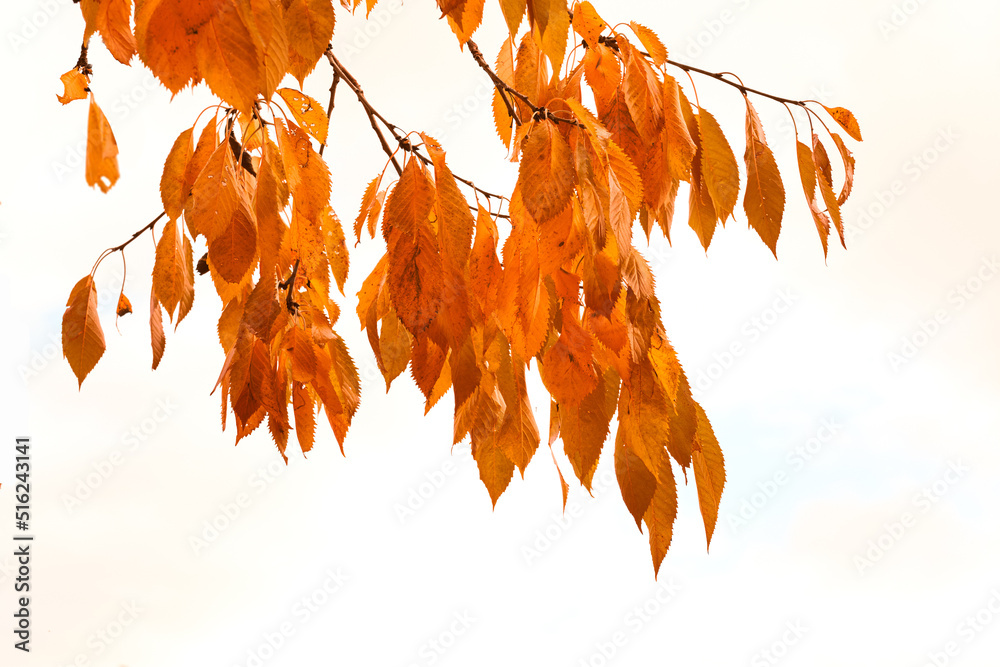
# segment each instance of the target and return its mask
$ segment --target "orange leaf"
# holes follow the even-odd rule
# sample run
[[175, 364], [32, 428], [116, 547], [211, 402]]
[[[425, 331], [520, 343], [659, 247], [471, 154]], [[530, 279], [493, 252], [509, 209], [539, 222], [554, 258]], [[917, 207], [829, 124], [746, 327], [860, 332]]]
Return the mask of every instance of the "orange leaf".
[[[505, 146], [509, 149], [511, 145], [514, 119], [511, 115], [499, 89], [495, 89], [493, 94], [492, 107], [495, 127]], [[495, 67], [496, 74], [508, 85], [513, 85], [514, 75], [514, 69], [512, 39], [508, 37], [504, 42], [497, 56]], [[512, 95], [507, 97], [512, 100]]]
[[720, 220], [724, 222], [732, 215], [737, 201], [740, 188], [739, 170], [734, 154], [717, 121], [708, 111], [699, 107], [697, 118], [700, 138], [702, 167], [706, 186]]
[[326, 144], [328, 133], [328, 118], [325, 110], [316, 100], [297, 90], [289, 88], [281, 88], [276, 91], [285, 102], [299, 126], [316, 139], [321, 144]]
[[64, 356], [68, 361], [81, 386], [84, 379], [95, 366], [106, 349], [104, 335], [99, 321], [97, 309], [97, 293], [93, 278], [89, 275], [77, 282], [71, 292], [62, 321], [62, 343]]
[[796, 141], [797, 159], [801, 183], [824, 250], [824, 257], [826, 257], [828, 249], [828, 240], [831, 223], [829, 218], [818, 206], [815, 201], [816, 179], [816, 170], [811, 148], [800, 141]]
[[614, 455], [615, 471], [621, 493], [626, 506], [632, 515], [641, 531], [641, 521], [653, 498], [656, 488], [656, 478], [646, 467], [643, 462], [634, 451], [629, 441], [627, 429], [620, 425], [617, 431]]
[[229, 144], [223, 143], [217, 146], [193, 184], [192, 191], [192, 203], [186, 211], [186, 220], [193, 234], [202, 234], [210, 242], [229, 225], [239, 202], [234, 159]]
[[131, 29], [132, 0], [102, 0], [100, 7], [96, 16], [96, 28], [101, 34], [103, 42], [114, 58], [123, 64], [128, 65], [132, 57], [136, 52], [136, 41]]
[[845, 181], [837, 200], [839, 205], [843, 205], [849, 196], [853, 186], [855, 167], [855, 159], [840, 136], [836, 133], [831, 133], [832, 138], [837, 146], [843, 161], [845, 172]]
[[57, 99], [64, 105], [72, 101], [79, 99], [86, 99], [88, 90], [88, 80], [80, 71], [75, 68], [61, 75], [60, 80], [64, 86], [64, 95], [57, 95]]
[[744, 200], [744, 206], [750, 226], [755, 229], [763, 241], [776, 257], [776, 245], [779, 234], [785, 201], [785, 194], [779, 171], [773, 155], [766, 143], [762, 125], [751, 103], [746, 99], [747, 108], [746, 127], [746, 147], [744, 159], [747, 167], [747, 184]]
[[822, 200], [827, 205], [827, 212], [832, 220], [841, 240], [842, 246], [846, 247], [843, 223], [837, 197], [832, 188], [830, 163], [826, 152], [818, 136], [813, 134], [813, 159]]
[[150, 302], [150, 323], [151, 345], [153, 354], [152, 369], [156, 370], [162, 358], [165, 348], [165, 337], [162, 322], [162, 315], [160, 303], [156, 293], [155, 284], [151, 287]]
[[649, 532], [650, 549], [656, 575], [672, 540], [672, 531], [677, 512], [677, 500], [676, 485], [669, 459], [664, 457], [657, 472], [657, 483], [653, 497], [643, 517]]
[[707, 542], [710, 544], [717, 521], [719, 507], [726, 478], [723, 455], [708, 419], [700, 405], [696, 404], [698, 424], [692, 459], [700, 507], [705, 526]]
[[560, 433], [564, 446], [564, 450], [572, 465], [574, 471], [581, 483], [590, 490], [602, 448], [609, 432], [609, 425], [615, 411], [618, 398], [619, 382], [617, 374], [612, 368], [604, 373], [592, 391], [577, 404], [561, 403], [559, 407], [560, 417]]
[[186, 183], [185, 176], [194, 151], [193, 127], [184, 131], [177, 137], [165, 162], [160, 184], [161, 198], [166, 212], [169, 218], [174, 219], [178, 218], [183, 210], [185, 202], [189, 193], [185, 187]]
[[290, 52], [299, 57], [291, 61], [289, 71], [301, 84], [305, 78], [323, 55], [333, 35], [335, 20], [335, 14], [331, 0], [291, 0], [286, 9], [285, 22]]
[[534, 121], [522, 146], [522, 153], [517, 187], [521, 192], [525, 207], [536, 222], [542, 223], [555, 216], [568, 204], [575, 185], [575, 171], [569, 146], [551, 120]]
[[574, 8], [572, 24], [574, 29], [584, 40], [591, 49], [599, 45], [599, 40], [601, 32], [608, 26], [599, 16], [591, 3], [585, 0], [576, 4]]
[[501, 8], [511, 36], [516, 35], [526, 9], [526, 0], [500, 0]]
[[389, 250], [388, 280], [389, 292], [398, 315], [408, 330], [416, 336], [426, 329], [437, 314], [442, 301], [443, 279], [441, 258], [437, 242], [428, 220], [434, 204], [434, 187], [416, 158], [408, 160], [400, 179], [386, 201], [383, 231]]
[[175, 324], [179, 324], [189, 311], [193, 303], [194, 294], [193, 283], [193, 261], [191, 245], [181, 226], [171, 219], [164, 226], [156, 250], [156, 257], [153, 273], [153, 286], [158, 297], [172, 322], [175, 310], [179, 313]]
[[858, 123], [852, 112], [842, 107], [837, 107], [831, 108], [821, 104], [824, 108], [839, 125], [854, 139], [860, 142], [862, 139], [860, 128]]
[[562, 406], [570, 406], [577, 405], [597, 387], [598, 382], [593, 363], [593, 343], [590, 333], [583, 329], [575, 318], [567, 316], [564, 311], [562, 331], [557, 341], [544, 355], [540, 368], [541, 375], [546, 387], [554, 399]]
[[117, 159], [118, 149], [112, 130], [103, 112], [99, 107], [91, 94], [89, 111], [87, 145], [85, 178], [88, 184], [92, 186], [97, 185], [103, 192], [107, 192], [117, 181], [119, 177], [119, 171]]
[[341, 294], [344, 294], [344, 285], [347, 278], [349, 267], [349, 257], [345, 237], [340, 220], [328, 205], [321, 213], [320, 218], [321, 230], [330, 267]]
[[250, 114], [254, 101], [263, 91], [265, 74], [260, 37], [249, 14], [249, 2], [243, 1], [216, 4], [207, 21], [195, 29], [198, 35], [197, 52], [198, 70], [214, 94], [244, 114]]
[[668, 55], [667, 50], [658, 36], [650, 29], [632, 20], [629, 25], [630, 25], [638, 38], [645, 48], [653, 62], [657, 67], [661, 67], [666, 64]]
[[296, 436], [303, 454], [308, 453], [313, 447], [315, 424], [314, 403], [309, 391], [303, 384], [294, 381], [292, 393], [293, 411], [295, 419], [295, 428]]
[[129, 299], [122, 292], [120, 294], [116, 310], [117, 317], [120, 317], [133, 312]]
[[466, 0], [462, 3], [461, 12], [451, 12], [447, 17], [448, 22], [453, 31], [458, 39], [460, 45], [464, 45], [478, 28], [482, 21], [485, 0]]

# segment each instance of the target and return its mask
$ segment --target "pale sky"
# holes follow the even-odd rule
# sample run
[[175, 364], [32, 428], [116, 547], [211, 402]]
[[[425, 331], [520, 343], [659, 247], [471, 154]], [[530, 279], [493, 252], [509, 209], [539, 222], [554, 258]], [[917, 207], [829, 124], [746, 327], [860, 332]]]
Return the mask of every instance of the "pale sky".
[[[32, 437], [31, 654], [15, 651], [9, 629], [0, 646], [0, 665], [111, 666], [512, 665], [913, 665], [994, 666], [1000, 651], [1000, 381], [1000, 227], [995, 212], [1000, 4], [973, 0], [593, 2], [611, 23], [636, 20], [658, 31], [674, 59], [708, 69], [734, 71], [750, 86], [792, 98], [813, 98], [855, 111], [866, 142], [854, 145], [858, 180], [844, 212], [851, 238], [825, 260], [797, 180], [786, 111], [763, 100], [755, 103], [789, 188], [777, 263], [741, 217], [718, 232], [706, 257], [679, 206], [672, 248], [656, 233], [646, 254], [655, 270], [666, 328], [724, 447], [728, 478], [709, 554], [693, 485], [681, 488], [674, 542], [655, 582], [647, 544], [623, 504], [607, 451], [598, 468], [594, 497], [573, 485], [564, 517], [554, 465], [544, 448], [492, 508], [465, 443], [450, 451], [451, 397], [426, 416], [414, 382], [401, 376], [388, 396], [354, 312], [355, 294], [383, 247], [366, 240], [353, 253], [339, 328], [361, 371], [363, 400], [342, 454], [325, 426], [309, 459], [292, 454], [287, 468], [263, 430], [233, 448], [234, 433], [220, 431], [218, 396], [209, 396], [223, 359], [214, 331], [220, 304], [206, 279], [197, 280], [194, 309], [169, 340], [160, 370], [149, 370], [148, 295], [153, 248], [145, 238], [129, 247], [126, 290], [138, 312], [114, 324], [113, 310], [122, 279], [120, 258], [109, 259], [96, 274], [108, 351], [80, 390], [58, 346], [66, 296], [104, 248], [124, 241], [160, 211], [158, 184], [163, 161], [174, 139], [210, 101], [205, 87], [170, 97], [140, 64], [126, 70], [95, 44], [93, 88], [118, 138], [122, 178], [107, 195], [86, 186], [82, 165], [86, 104], [58, 105], [59, 76], [76, 62], [82, 19], [71, 0], [5, 3], [0, 11], [4, 144], [0, 173], [0, 291], [3, 419], [0, 424], [0, 616], [14, 614], [14, 437]], [[488, 82], [429, 2], [382, 0], [368, 23], [339, 9], [334, 45], [375, 106], [397, 125], [434, 134], [446, 148], [452, 169], [490, 190], [510, 190], [517, 174], [492, 128]], [[341, 88], [326, 154], [333, 176], [333, 206], [352, 220], [365, 185], [385, 159], [357, 103]], [[743, 104], [736, 90], [699, 76], [698, 93], [742, 154]], [[506, 30], [496, 4], [488, 0], [485, 24], [475, 38], [492, 61]], [[536, 375], [530, 390], [541, 430], [547, 432], [547, 398]], [[321, 65], [304, 90], [325, 101], [330, 71]]]

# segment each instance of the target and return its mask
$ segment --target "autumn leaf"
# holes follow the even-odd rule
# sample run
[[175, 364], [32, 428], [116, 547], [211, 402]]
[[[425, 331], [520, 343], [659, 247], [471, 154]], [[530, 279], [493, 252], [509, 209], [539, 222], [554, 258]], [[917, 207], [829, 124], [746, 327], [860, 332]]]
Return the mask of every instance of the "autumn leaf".
[[551, 120], [535, 121], [522, 145], [522, 153], [517, 187], [521, 192], [525, 206], [535, 221], [541, 223], [555, 216], [568, 204], [575, 182], [575, 172], [569, 146]]
[[75, 68], [61, 75], [60, 80], [63, 84], [65, 92], [61, 95], [57, 95], [57, 99], [64, 105], [72, 101], [79, 99], [86, 99], [88, 91], [88, 79], [77, 69]]
[[131, 304], [126, 295], [122, 292], [120, 294], [116, 309], [117, 316], [120, 317], [132, 313], [132, 309]]
[[161, 304], [173, 322], [176, 311], [177, 317], [175, 325], [180, 323], [190, 310], [194, 297], [193, 274], [193, 259], [190, 241], [184, 233], [183, 228], [172, 219], [165, 224], [156, 250], [156, 259], [153, 271], [153, 286]]
[[785, 192], [775, 159], [765, 140], [763, 128], [755, 110], [747, 98], [747, 108], [746, 127], [746, 149], [744, 158], [747, 170], [747, 183], [744, 201], [744, 206], [749, 223], [776, 257], [776, 244], [779, 235], [785, 200]]
[[300, 83], [300, 88], [304, 79], [312, 70], [325, 51], [333, 35], [335, 20], [334, 9], [331, 0], [291, 0], [287, 5], [285, 13], [285, 23], [290, 51], [296, 57], [291, 59], [289, 71]]
[[117, 181], [119, 177], [119, 172], [117, 159], [118, 149], [115, 138], [107, 119], [91, 93], [90, 100], [87, 140], [86, 165], [86, 180], [89, 185], [99, 187], [102, 192], [107, 192]]
[[860, 142], [862, 138], [859, 125], [852, 112], [842, 107], [835, 107], [831, 108], [821, 104], [834, 120], [854, 139]]
[[152, 369], [156, 370], [162, 358], [165, 348], [165, 337], [162, 324], [162, 316], [160, 302], [155, 290], [155, 284], [151, 287], [150, 302], [150, 324], [151, 344], [153, 356]]
[[672, 541], [673, 526], [677, 512], [677, 502], [676, 485], [669, 459], [663, 458], [657, 474], [656, 489], [643, 517], [649, 532], [650, 551], [653, 560], [654, 572], [657, 574], [664, 557]]
[[707, 542], [709, 545], [717, 522], [719, 505], [726, 478], [723, 455], [708, 419], [701, 406], [696, 404], [698, 425], [694, 448], [692, 454], [692, 460], [700, 507], [705, 526]]
[[635, 452], [629, 440], [628, 430], [620, 426], [617, 431], [614, 454], [615, 470], [617, 479], [622, 496], [626, 506], [636, 522], [637, 527], [641, 530], [641, 522], [653, 498], [657, 485], [656, 477], [649, 471], [644, 463]]
[[328, 128], [328, 120], [325, 109], [315, 100], [307, 95], [297, 90], [289, 88], [281, 88], [276, 91], [285, 102], [299, 126], [312, 136], [321, 144], [325, 144], [327, 140]]
[[62, 320], [62, 343], [64, 356], [68, 361], [81, 387], [83, 381], [101, 358], [106, 348], [103, 332], [99, 321], [97, 309], [97, 293], [93, 278], [89, 275], [77, 282], [70, 294]]
[[699, 106], [697, 117], [701, 150], [701, 164], [707, 189], [720, 220], [725, 222], [733, 213], [740, 189], [739, 171], [736, 160], [729, 143], [714, 116]]
[[435, 195], [433, 185], [415, 158], [407, 162], [400, 180], [387, 198], [383, 223], [383, 233], [389, 249], [388, 281], [389, 291], [397, 313], [410, 333], [416, 336], [426, 329], [439, 310], [442, 301], [443, 271], [437, 241], [429, 222]]
[[105, 45], [114, 58], [126, 66], [136, 52], [136, 42], [132, 31], [130, 22], [133, 4], [131, 0], [101, 0], [95, 19], [95, 27], [100, 34]]
[[188, 166], [191, 161], [194, 150], [193, 127], [184, 131], [177, 137], [165, 162], [160, 183], [161, 198], [166, 212], [169, 218], [174, 219], [178, 218], [183, 210], [185, 202], [189, 194], [186, 187], [185, 177]]

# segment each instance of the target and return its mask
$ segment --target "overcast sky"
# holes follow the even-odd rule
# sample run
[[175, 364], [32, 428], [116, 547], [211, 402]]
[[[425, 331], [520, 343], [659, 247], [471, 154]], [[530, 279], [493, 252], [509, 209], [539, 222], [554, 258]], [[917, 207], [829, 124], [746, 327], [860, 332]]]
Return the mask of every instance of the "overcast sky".
[[[785, 110], [764, 101], [756, 103], [790, 191], [777, 262], [738, 214], [704, 254], [679, 205], [672, 248], [656, 233], [646, 253], [656, 273], [665, 325], [725, 451], [728, 481], [709, 554], [693, 485], [681, 488], [673, 545], [655, 582], [645, 536], [638, 533], [614, 482], [612, 456], [600, 460], [593, 497], [573, 486], [564, 516], [555, 468], [544, 450], [492, 508], [466, 444], [450, 449], [451, 397], [425, 417], [414, 382], [401, 377], [388, 395], [354, 315], [355, 293], [383, 248], [371, 240], [354, 249], [340, 330], [361, 370], [363, 400], [342, 455], [327, 427], [307, 460], [294, 454], [286, 468], [264, 431], [233, 447], [234, 433], [220, 431], [218, 396], [209, 396], [223, 359], [214, 331], [220, 304], [207, 280], [197, 280], [194, 310], [169, 339], [159, 371], [149, 371], [148, 295], [153, 248], [145, 238], [129, 247], [126, 289], [138, 313], [114, 323], [113, 306], [123, 279], [120, 258], [107, 260], [96, 275], [108, 350], [80, 391], [58, 344], [66, 296], [103, 248], [121, 243], [159, 212], [159, 174], [170, 145], [211, 99], [204, 87], [170, 97], [141, 65], [123, 69], [100, 47], [92, 49], [93, 87], [119, 142], [122, 179], [107, 195], [86, 186], [82, 165], [86, 104], [58, 105], [59, 75], [75, 64], [83, 20], [70, 0], [5, 3], [0, 11], [3, 159], [0, 163], [0, 393], [0, 542], [13, 537], [14, 437], [32, 437], [32, 653], [14, 652], [9, 631], [0, 647], [2, 665], [172, 667], [179, 665], [591, 665], [995, 665], [1000, 649], [1000, 410], [1000, 227], [995, 213], [1000, 4], [973, 0], [595, 2], [611, 23], [634, 19], [657, 30], [675, 60], [736, 73], [750, 86], [793, 98], [811, 98], [852, 109], [862, 125], [855, 190], [846, 208], [849, 248], [832, 247], [826, 261], [795, 179], [794, 148]], [[454, 170], [490, 190], [510, 190], [517, 175], [491, 125], [489, 84], [428, 1], [382, 0], [368, 23], [339, 9], [334, 45], [377, 109], [402, 128], [427, 131], [442, 141]], [[331, 128], [332, 203], [342, 218], [353, 218], [364, 186], [385, 159], [357, 104], [341, 89]], [[740, 155], [744, 108], [736, 90], [696, 77], [701, 103], [716, 114]], [[14, 541], [0, 548], [0, 616], [14, 613]], [[506, 30], [494, 0], [487, 0], [486, 24], [475, 38], [492, 61]], [[325, 101], [330, 71], [320, 66], [305, 91]], [[541, 429], [548, 423], [544, 389], [536, 379], [530, 388]]]

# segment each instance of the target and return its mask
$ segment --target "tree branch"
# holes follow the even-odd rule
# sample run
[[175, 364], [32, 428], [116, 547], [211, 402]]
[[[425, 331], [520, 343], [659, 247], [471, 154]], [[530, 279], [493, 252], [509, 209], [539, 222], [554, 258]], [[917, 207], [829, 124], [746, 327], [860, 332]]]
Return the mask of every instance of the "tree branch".
[[522, 102], [532, 111], [535, 118], [547, 119], [580, 127], [583, 125], [575, 119], [560, 117], [552, 114], [547, 108], [538, 106], [531, 102], [528, 97], [503, 81], [492, 69], [483, 56], [479, 46], [470, 38], [466, 43], [469, 48], [470, 53], [479, 65], [490, 77], [505, 103], [510, 114], [518, 125], [521, 125], [521, 121], [506, 95], [512, 95]]
[[[327, 48], [325, 54], [333, 69], [335, 77], [342, 79], [354, 93], [364, 109], [384, 151], [391, 161], [397, 173], [402, 175], [402, 169], [385, 136], [377, 124], [380, 123], [389, 131], [401, 149], [409, 153], [426, 165], [431, 165], [433, 160], [419, 151], [419, 146], [415, 146], [408, 137], [399, 127], [389, 121], [371, 105], [358, 81], [333, 54], [332, 46]], [[509, 198], [483, 189], [475, 185], [473, 181], [453, 173], [455, 179], [488, 198], [509, 202]], [[496, 217], [507, 218], [505, 214], [496, 213]], [[475, 211], [475, 207], [469, 207]]]

